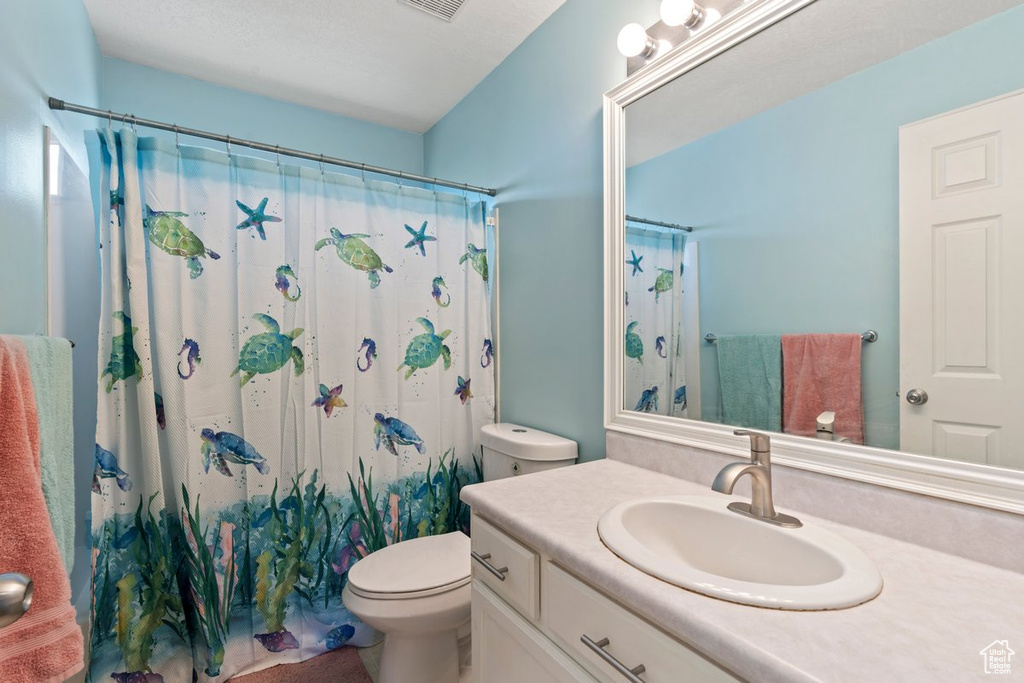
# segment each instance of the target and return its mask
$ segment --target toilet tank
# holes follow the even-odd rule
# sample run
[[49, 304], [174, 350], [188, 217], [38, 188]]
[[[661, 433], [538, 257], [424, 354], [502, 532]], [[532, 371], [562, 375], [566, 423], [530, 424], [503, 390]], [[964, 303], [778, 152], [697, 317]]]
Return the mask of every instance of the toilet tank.
[[482, 426], [481, 433], [484, 481], [487, 481], [563, 467], [574, 463], [578, 455], [577, 442], [556, 435], [510, 423], [499, 423]]

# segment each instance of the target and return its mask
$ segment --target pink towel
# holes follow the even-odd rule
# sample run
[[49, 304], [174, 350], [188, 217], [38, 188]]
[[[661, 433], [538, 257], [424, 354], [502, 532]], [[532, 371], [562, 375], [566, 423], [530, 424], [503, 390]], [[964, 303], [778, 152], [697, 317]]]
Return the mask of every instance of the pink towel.
[[784, 408], [783, 413], [783, 432], [812, 437], [816, 435], [817, 416], [826, 411], [835, 411], [835, 438], [845, 437], [856, 443], [863, 443], [863, 417], [861, 387], [861, 337], [857, 334], [782, 335]]
[[0, 630], [0, 681], [7, 683], [34, 683], [63, 681], [83, 668], [83, 639], [70, 598], [71, 594], [69, 580], [60, 555], [42, 490], [40, 456], [40, 435], [28, 356], [24, 343], [11, 337], [0, 337], [0, 572], [17, 572], [28, 576], [35, 583], [31, 608], [20, 620]]

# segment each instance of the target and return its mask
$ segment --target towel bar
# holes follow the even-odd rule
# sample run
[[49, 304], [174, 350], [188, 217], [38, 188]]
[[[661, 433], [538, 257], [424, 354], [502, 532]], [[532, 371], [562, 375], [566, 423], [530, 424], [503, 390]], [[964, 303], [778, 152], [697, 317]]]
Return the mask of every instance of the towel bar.
[[[862, 341], [870, 343], [877, 341], [879, 337], [877, 331], [873, 330], [868, 330], [860, 334]], [[716, 335], [712, 333], [708, 333], [704, 338], [706, 342], [710, 344], [715, 343], [718, 339]]]

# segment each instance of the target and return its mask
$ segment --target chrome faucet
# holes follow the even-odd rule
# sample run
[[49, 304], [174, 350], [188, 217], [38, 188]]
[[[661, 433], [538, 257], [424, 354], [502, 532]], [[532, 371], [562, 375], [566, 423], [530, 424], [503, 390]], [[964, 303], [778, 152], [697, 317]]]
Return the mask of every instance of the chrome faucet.
[[775, 511], [772, 496], [770, 442], [770, 435], [759, 432], [739, 429], [733, 431], [736, 436], [749, 436], [751, 443], [751, 459], [749, 463], [737, 463], [729, 464], [718, 473], [712, 485], [714, 491], [731, 495], [737, 481], [745, 475], [751, 475], [752, 500], [750, 504], [735, 502], [728, 504], [729, 510], [766, 522], [785, 527], [799, 527], [803, 524], [796, 518]]

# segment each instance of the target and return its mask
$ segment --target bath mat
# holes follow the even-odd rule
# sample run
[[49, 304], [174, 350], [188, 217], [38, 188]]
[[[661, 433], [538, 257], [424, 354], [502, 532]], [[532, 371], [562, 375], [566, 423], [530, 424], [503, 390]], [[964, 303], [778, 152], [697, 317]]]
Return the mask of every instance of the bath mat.
[[230, 679], [230, 683], [372, 683], [372, 679], [366, 670], [359, 656], [358, 649], [354, 647], [343, 647], [299, 663], [279, 665], [250, 674]]

